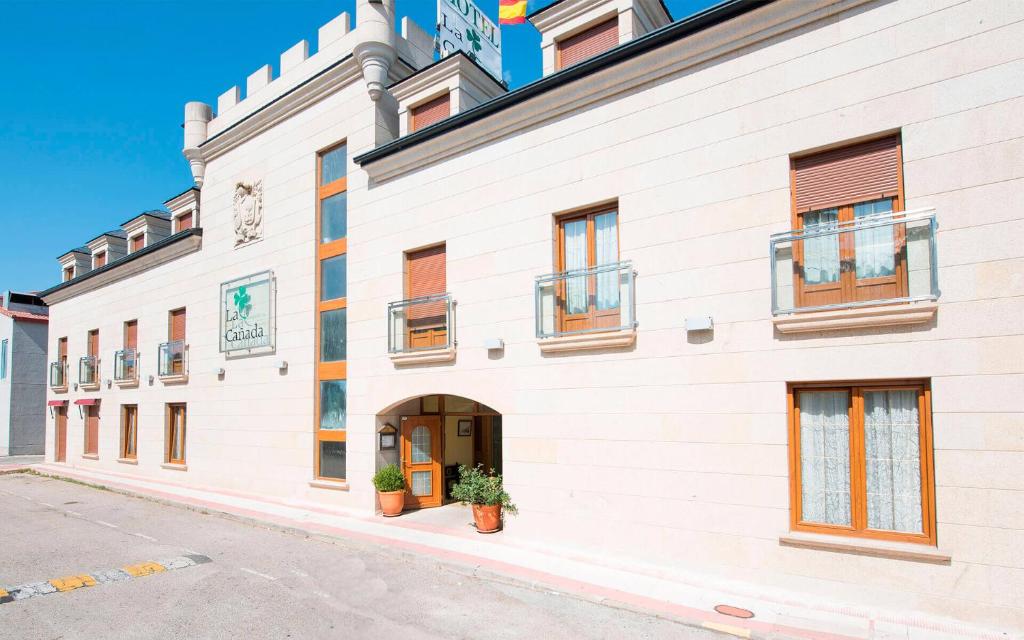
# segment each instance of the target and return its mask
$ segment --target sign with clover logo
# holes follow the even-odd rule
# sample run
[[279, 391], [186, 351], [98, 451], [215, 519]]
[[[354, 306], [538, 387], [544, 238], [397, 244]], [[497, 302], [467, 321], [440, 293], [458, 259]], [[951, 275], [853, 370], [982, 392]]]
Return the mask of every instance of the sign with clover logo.
[[500, 30], [490, 19], [472, 0], [438, 0], [438, 32], [436, 47], [442, 57], [461, 51], [476, 62], [500, 82], [502, 77], [502, 68]]
[[221, 290], [220, 352], [230, 355], [251, 355], [270, 352], [274, 350], [276, 312], [275, 305], [275, 280], [271, 270], [222, 283]]

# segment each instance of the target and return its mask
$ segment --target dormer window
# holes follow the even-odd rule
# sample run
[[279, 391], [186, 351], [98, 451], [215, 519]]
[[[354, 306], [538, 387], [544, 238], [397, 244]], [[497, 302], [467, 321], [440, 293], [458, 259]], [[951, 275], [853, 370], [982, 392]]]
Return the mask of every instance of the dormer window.
[[443, 95], [427, 101], [410, 109], [411, 124], [410, 131], [414, 131], [424, 128], [449, 117], [451, 109], [450, 106], [450, 93], [446, 91]]
[[93, 268], [99, 268], [105, 266], [107, 262], [107, 255], [106, 251], [101, 251], [93, 255]]
[[618, 15], [606, 20], [575, 34], [556, 41], [556, 69], [562, 69], [597, 55], [617, 46], [619, 42], [619, 36]]
[[63, 269], [63, 276], [62, 280], [65, 282], [69, 281], [74, 278], [74, 266], [68, 266]]
[[174, 225], [174, 232], [177, 233], [193, 228], [193, 213], [191, 210], [176, 217]]
[[129, 252], [134, 253], [144, 248], [145, 246], [145, 233], [140, 233], [136, 235], [131, 237], [129, 241]]

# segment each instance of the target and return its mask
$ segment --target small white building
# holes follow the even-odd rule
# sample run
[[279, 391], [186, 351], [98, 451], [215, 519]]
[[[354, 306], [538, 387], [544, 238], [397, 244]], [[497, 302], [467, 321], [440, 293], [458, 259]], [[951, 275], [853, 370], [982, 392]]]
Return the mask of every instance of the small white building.
[[[408, 507], [443, 505], [453, 465], [479, 463], [500, 470], [520, 512], [501, 535], [664, 568], [690, 568], [811, 594], [825, 590], [853, 604], [879, 604], [1001, 627], [1024, 627], [1022, 387], [1024, 145], [1018, 111], [1024, 104], [1024, 4], [994, 0], [783, 0], [767, 3], [729, 2], [673, 22], [659, 2], [644, 0], [561, 0], [529, 17], [542, 34], [545, 76], [511, 92], [461, 53], [435, 63], [429, 35], [406, 19], [396, 34], [393, 0], [358, 0], [355, 28], [346, 13], [320, 28], [314, 55], [305, 40], [281, 54], [277, 78], [267, 64], [208, 104], [185, 105], [185, 152], [197, 186], [166, 202], [169, 213], [138, 216], [103, 241], [111, 259], [97, 266], [98, 245], [61, 258], [66, 280], [41, 294], [51, 308], [50, 359], [69, 373], [47, 396], [55, 407], [46, 456], [69, 466], [367, 513], [377, 508], [370, 477], [383, 462], [401, 462], [410, 483]], [[399, 434], [394, 448], [380, 446], [392, 428]]]

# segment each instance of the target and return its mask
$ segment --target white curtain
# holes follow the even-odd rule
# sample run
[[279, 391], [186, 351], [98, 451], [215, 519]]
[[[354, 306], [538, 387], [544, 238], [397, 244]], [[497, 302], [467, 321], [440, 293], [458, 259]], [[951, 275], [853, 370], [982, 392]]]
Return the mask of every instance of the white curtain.
[[843, 391], [823, 391], [819, 392], [801, 392], [799, 396], [802, 509], [801, 520], [809, 522], [842, 525], [850, 525], [851, 521], [848, 393]]
[[[595, 217], [596, 266], [618, 263], [618, 246], [617, 212], [609, 212]], [[598, 310], [605, 310], [619, 308], [619, 271], [607, 271], [597, 274], [597, 288], [596, 305]]]
[[[830, 234], [806, 239], [803, 241], [804, 263], [804, 284], [820, 284], [834, 282], [839, 279], [839, 234]], [[821, 231], [838, 228], [838, 209], [827, 209], [803, 214], [803, 227], [805, 232]]]
[[[587, 268], [587, 221], [584, 219], [565, 223], [564, 231], [565, 271], [571, 271], [583, 270]], [[574, 276], [566, 279], [566, 313], [571, 314], [586, 313], [588, 309], [587, 292], [587, 276]]]
[[[893, 237], [894, 226], [888, 225], [855, 231], [856, 278], [867, 278], [889, 276], [895, 274], [895, 261]], [[891, 200], [885, 199], [858, 204], [854, 206], [854, 217], [856, 222], [862, 223], [874, 220], [891, 218], [892, 211]]]
[[864, 420], [866, 459], [868, 528], [916, 533], [922, 533], [921, 481], [918, 400], [916, 390], [893, 390], [864, 392]]

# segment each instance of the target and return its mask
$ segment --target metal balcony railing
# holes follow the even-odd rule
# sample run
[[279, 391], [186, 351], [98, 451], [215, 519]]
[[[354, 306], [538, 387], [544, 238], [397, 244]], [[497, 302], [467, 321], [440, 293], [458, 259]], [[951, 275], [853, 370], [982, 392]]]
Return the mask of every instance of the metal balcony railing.
[[49, 386], [52, 388], [67, 388], [67, 366], [65, 361], [56, 361], [49, 364]]
[[388, 349], [391, 354], [437, 349], [445, 349], [455, 346], [455, 304], [450, 294], [446, 293], [388, 303]]
[[79, 363], [79, 376], [78, 380], [80, 385], [93, 385], [98, 384], [98, 360], [96, 356], [81, 356]]
[[535, 305], [536, 337], [541, 338], [632, 329], [637, 326], [636, 316], [635, 287], [636, 272], [630, 260], [581, 270], [569, 271], [538, 276], [535, 280]]
[[186, 360], [187, 346], [184, 340], [177, 340], [160, 344], [158, 350], [158, 376], [163, 377], [185, 376], [187, 372]]
[[888, 212], [859, 218], [851, 222], [828, 221], [806, 228], [772, 235], [770, 239], [772, 312], [776, 315], [807, 311], [819, 311], [862, 306], [938, 299], [935, 211], [929, 208], [907, 212]]
[[115, 352], [114, 361], [114, 380], [117, 382], [125, 382], [136, 381], [138, 378], [138, 355], [135, 349], [124, 349]]

